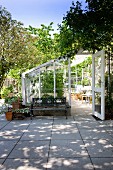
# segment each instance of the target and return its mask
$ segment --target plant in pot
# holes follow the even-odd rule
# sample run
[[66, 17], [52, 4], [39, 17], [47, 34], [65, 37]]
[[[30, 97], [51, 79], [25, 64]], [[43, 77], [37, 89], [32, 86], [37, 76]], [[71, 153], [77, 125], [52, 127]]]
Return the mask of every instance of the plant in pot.
[[20, 98], [15, 96], [12, 98], [12, 105], [13, 109], [17, 109], [21, 108]]
[[9, 104], [4, 104], [2, 107], [1, 113], [5, 113], [6, 119], [6, 120], [11, 121], [13, 119], [13, 115], [11, 105]]
[[7, 103], [10, 103], [11, 104], [13, 109], [17, 109], [21, 108], [21, 104], [20, 97], [16, 96], [11, 96], [13, 97], [9, 97], [5, 99], [6, 104]]

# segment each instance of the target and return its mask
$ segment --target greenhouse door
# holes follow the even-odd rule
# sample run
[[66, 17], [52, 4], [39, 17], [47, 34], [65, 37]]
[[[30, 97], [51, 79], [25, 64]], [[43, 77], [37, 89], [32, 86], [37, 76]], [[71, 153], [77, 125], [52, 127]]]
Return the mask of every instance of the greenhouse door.
[[92, 107], [93, 115], [94, 115], [98, 118], [102, 120], [106, 119], [105, 118], [105, 79], [104, 81], [105, 73], [105, 57], [104, 50], [98, 52], [93, 55], [92, 56]]

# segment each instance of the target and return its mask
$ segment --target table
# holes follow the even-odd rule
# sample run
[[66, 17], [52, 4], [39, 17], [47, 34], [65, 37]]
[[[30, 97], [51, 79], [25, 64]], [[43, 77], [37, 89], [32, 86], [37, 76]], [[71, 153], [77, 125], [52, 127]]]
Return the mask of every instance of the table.
[[92, 98], [92, 94], [82, 94], [82, 104], [85, 97], [85, 101], [89, 103], [91, 102]]

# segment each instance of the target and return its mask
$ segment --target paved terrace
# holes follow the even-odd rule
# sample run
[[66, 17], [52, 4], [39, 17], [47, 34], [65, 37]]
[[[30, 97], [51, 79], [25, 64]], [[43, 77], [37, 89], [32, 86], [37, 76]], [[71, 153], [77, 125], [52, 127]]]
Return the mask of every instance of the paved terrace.
[[[32, 120], [28, 119], [24, 120], [14, 120], [10, 122], [6, 121], [4, 115], [0, 115], [0, 170], [113, 170], [113, 121], [109, 120], [105, 121], [99, 121], [94, 119], [90, 114], [90, 107], [88, 104], [85, 109], [81, 108], [80, 110], [80, 104], [76, 105], [76, 110], [74, 107], [76, 103], [73, 103], [72, 115], [66, 121], [65, 117], [39, 117]], [[79, 112], [76, 112], [78, 108]]]

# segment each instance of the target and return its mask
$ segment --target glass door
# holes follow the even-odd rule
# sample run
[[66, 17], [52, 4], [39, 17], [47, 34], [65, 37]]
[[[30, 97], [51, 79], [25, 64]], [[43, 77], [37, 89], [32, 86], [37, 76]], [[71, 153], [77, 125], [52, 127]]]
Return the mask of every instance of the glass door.
[[100, 119], [103, 120], [105, 119], [105, 55], [104, 50], [102, 50], [92, 55], [92, 107], [93, 115], [94, 115]]

